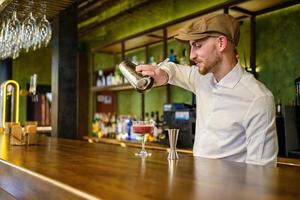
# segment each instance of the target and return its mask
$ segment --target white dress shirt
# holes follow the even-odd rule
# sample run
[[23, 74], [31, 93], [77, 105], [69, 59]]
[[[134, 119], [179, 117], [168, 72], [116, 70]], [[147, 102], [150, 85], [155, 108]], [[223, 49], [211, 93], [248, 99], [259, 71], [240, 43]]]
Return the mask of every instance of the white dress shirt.
[[212, 74], [200, 75], [196, 66], [191, 67], [168, 63], [160, 68], [169, 74], [169, 83], [183, 88], [193, 92], [196, 96], [197, 109], [196, 130], [193, 151], [194, 156], [199, 156], [208, 158], [223, 159], [240, 162], [263, 165], [269, 164], [276, 165], [276, 161], [278, 148], [275, 119], [275, 108], [273, 95], [264, 85], [253, 77], [253, 75], [245, 71], [238, 62], [234, 68], [224, 77], [218, 83]]

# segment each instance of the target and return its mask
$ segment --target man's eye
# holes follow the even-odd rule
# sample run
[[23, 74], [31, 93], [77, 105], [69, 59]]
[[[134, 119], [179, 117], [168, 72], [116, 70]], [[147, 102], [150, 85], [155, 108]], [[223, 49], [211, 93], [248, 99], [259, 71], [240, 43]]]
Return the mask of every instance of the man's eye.
[[194, 45], [194, 47], [199, 48], [203, 47], [201, 46], [203, 45], [199, 42], [195, 42]]

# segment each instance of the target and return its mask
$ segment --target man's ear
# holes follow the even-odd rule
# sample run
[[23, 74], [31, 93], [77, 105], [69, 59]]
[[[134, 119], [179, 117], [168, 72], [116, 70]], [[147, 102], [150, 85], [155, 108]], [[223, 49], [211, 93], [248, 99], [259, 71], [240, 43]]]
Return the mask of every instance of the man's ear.
[[219, 36], [218, 39], [218, 45], [219, 51], [223, 52], [227, 46], [229, 41], [228, 41], [227, 37], [223, 36]]

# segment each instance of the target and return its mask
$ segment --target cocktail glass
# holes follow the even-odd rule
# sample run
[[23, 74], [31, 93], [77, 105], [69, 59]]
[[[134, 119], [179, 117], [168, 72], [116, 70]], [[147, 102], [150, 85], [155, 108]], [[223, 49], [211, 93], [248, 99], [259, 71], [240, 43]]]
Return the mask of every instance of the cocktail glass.
[[142, 148], [140, 152], [134, 154], [137, 156], [142, 157], [152, 156], [151, 155], [151, 153], [148, 153], [145, 149], [145, 145], [146, 139], [145, 135], [148, 134], [154, 135], [153, 134], [154, 129], [154, 125], [155, 125], [153, 121], [133, 121], [133, 133], [141, 135], [142, 139]]

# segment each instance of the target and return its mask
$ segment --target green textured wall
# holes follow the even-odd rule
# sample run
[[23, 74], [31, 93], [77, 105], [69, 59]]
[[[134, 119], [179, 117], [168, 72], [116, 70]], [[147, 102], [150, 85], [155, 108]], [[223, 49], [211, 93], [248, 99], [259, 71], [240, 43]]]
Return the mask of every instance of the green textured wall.
[[109, 69], [113, 68], [115, 64], [114, 61], [114, 56], [113, 54], [97, 53], [96, 55], [95, 53], [94, 62], [95, 63], [94, 70], [96, 71], [100, 69], [104, 71]]
[[240, 38], [238, 48], [238, 54], [241, 65], [245, 67], [250, 67], [250, 20], [251, 19], [247, 18], [246, 19], [245, 18], [240, 26]]
[[257, 19], [257, 27], [256, 31], [257, 37], [256, 41], [257, 43], [257, 52], [256, 50], [257, 65], [260, 69], [259, 75], [259, 79], [267, 85], [273, 93], [276, 99], [281, 99], [285, 104], [289, 104], [294, 98], [295, 93], [294, 80], [296, 77], [300, 77], [300, 44], [299, 40], [300, 30], [300, 5], [299, 5], [284, 9], [260, 16]]
[[[17, 59], [13, 60], [13, 66], [12, 75], [13, 79], [17, 81], [22, 89], [27, 89], [27, 85], [30, 81], [30, 76], [35, 73], [38, 77], [38, 84], [47, 85], [51, 85], [51, 47], [49, 47], [40, 49], [35, 51], [31, 51], [27, 53], [22, 53]], [[22, 96], [20, 98], [20, 122], [23, 123], [26, 119], [26, 97]]]
[[[150, 2], [144, 7], [140, 9], [137, 9], [129, 14], [116, 19], [112, 22], [104, 26], [100, 27], [96, 31], [92, 32], [81, 38], [82, 41], [88, 42], [91, 48], [97, 46], [101, 45], [109, 44], [113, 42], [143, 31], [162, 24], [173, 21], [175, 19], [180, 18], [187, 15], [198, 11], [204, 9], [226, 2], [226, 0], [212, 0], [208, 1], [190, 0], [188, 2], [181, 0], [166, 0], [162, 1], [154, 1]], [[123, 8], [119, 7], [120, 11], [121, 12]], [[124, 0], [129, 2], [132, 0]], [[100, 15], [106, 15], [101, 13]]]

